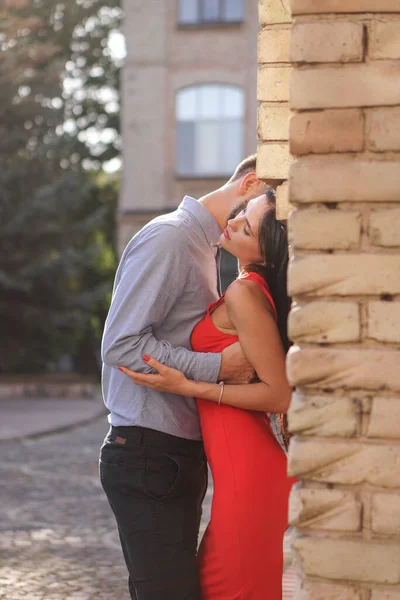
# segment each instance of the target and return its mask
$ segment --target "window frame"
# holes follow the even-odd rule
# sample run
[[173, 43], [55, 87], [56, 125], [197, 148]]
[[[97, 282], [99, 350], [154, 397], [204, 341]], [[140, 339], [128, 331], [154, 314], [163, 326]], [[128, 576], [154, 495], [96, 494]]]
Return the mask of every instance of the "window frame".
[[197, 0], [199, 11], [199, 16], [197, 21], [188, 23], [181, 20], [180, 11], [182, 2], [186, 0], [177, 0], [177, 27], [184, 29], [191, 29], [211, 27], [228, 27], [241, 25], [244, 21], [244, 4], [245, 0], [241, 0], [242, 4], [242, 16], [238, 19], [225, 19], [223, 16], [226, 3], [230, 0], [218, 0], [219, 10], [219, 17], [216, 19], [209, 19], [205, 18], [205, 0]]
[[[188, 85], [176, 90], [175, 97], [175, 179], [180, 180], [213, 179], [224, 179], [231, 174], [231, 168], [225, 172], [223, 170], [212, 172], [196, 172], [196, 170], [185, 172], [181, 168], [181, 164], [179, 160], [180, 155], [179, 138], [179, 124], [186, 121], [178, 118], [177, 111], [179, 94], [183, 91], [193, 89], [199, 93], [201, 88], [211, 86], [225, 89], [230, 88], [235, 89], [240, 91], [242, 99], [242, 112], [241, 116], [234, 119], [241, 124], [242, 145], [241, 154], [244, 155], [246, 142], [245, 133], [246, 105], [246, 93], [242, 86], [235, 83], [217, 82], [202, 82]], [[199, 119], [197, 115], [193, 120], [187, 121], [194, 124], [208, 121], [213, 122], [220, 122], [221, 117], [217, 117], [209, 119]], [[196, 143], [196, 138], [194, 137], [192, 142]], [[229, 116], [223, 120], [229, 120]]]

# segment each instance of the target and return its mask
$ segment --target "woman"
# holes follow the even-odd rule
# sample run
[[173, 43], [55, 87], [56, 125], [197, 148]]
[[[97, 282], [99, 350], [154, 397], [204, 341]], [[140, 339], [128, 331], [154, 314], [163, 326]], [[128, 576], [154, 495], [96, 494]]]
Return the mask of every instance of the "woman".
[[274, 191], [269, 189], [266, 194], [250, 201], [245, 209], [229, 222], [220, 239], [221, 246], [238, 258], [240, 274], [220, 299], [212, 305], [192, 333], [192, 347], [197, 352], [220, 352], [238, 339], [246, 356], [255, 369], [257, 381], [250, 385], [209, 384], [189, 380], [177, 370], [168, 368], [149, 357], [143, 359], [159, 373], [154, 375], [136, 374], [126, 368], [121, 368], [137, 384], [196, 398], [202, 430], [205, 449], [214, 480], [214, 490], [210, 523], [203, 538], [199, 553], [199, 566], [203, 600], [282, 600], [283, 536], [287, 526], [288, 496], [293, 480], [286, 476], [286, 456], [273, 433], [267, 413], [286, 414], [292, 392], [285, 375], [285, 352], [289, 346], [286, 330], [289, 301], [286, 291], [286, 274], [288, 251], [286, 227], [276, 219]]

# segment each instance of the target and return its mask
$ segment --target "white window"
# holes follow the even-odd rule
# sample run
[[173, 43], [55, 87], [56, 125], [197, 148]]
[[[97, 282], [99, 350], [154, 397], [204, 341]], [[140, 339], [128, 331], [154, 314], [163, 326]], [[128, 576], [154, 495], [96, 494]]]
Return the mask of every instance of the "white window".
[[243, 130], [244, 108], [244, 94], [241, 88], [232, 85], [212, 84], [206, 84], [182, 89], [178, 92], [176, 102], [177, 134], [177, 147], [176, 158], [178, 174], [184, 176], [223, 176], [230, 175], [243, 157]]
[[243, 19], [243, 0], [179, 0], [178, 13], [178, 20], [179, 24], [184, 25], [200, 26], [205, 24], [228, 23], [240, 23]]

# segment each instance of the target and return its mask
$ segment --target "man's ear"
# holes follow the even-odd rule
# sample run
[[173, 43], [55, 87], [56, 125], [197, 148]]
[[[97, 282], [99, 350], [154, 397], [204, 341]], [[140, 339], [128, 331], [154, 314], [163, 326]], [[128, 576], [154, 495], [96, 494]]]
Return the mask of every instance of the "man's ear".
[[258, 178], [255, 172], [249, 172], [242, 178], [240, 182], [239, 191], [240, 195], [244, 197], [258, 194], [259, 193], [261, 194], [265, 187], [264, 182]]

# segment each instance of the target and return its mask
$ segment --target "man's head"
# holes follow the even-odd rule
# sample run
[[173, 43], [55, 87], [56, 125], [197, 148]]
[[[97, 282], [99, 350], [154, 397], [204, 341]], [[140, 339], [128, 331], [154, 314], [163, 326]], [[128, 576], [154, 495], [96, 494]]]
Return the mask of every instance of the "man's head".
[[237, 200], [232, 207], [228, 218], [230, 219], [235, 217], [246, 205], [250, 199], [257, 197], [263, 193], [266, 187], [264, 183], [256, 177], [256, 165], [257, 155], [253, 154], [244, 159], [236, 168], [232, 176], [228, 181], [226, 185], [235, 184], [238, 189]]
[[257, 155], [253, 154], [244, 159], [236, 168], [231, 178], [229, 179], [224, 187], [230, 186], [240, 200], [240, 202], [247, 201], [252, 198], [257, 197], [265, 191], [265, 183], [259, 179], [256, 174], [256, 165]]
[[252, 154], [241, 161], [237, 166], [232, 176], [227, 182], [230, 183], [236, 181], [242, 177], [252, 172], [256, 173], [256, 166], [257, 156], [256, 154]]
[[256, 163], [257, 155], [253, 154], [244, 159], [236, 168], [230, 179], [220, 188], [200, 199], [200, 200], [217, 221], [221, 228], [221, 231], [225, 229], [228, 219], [233, 214], [237, 214], [238, 208], [246, 205], [249, 200], [256, 198], [265, 193], [267, 187], [266, 183], [258, 178], [256, 174]]

